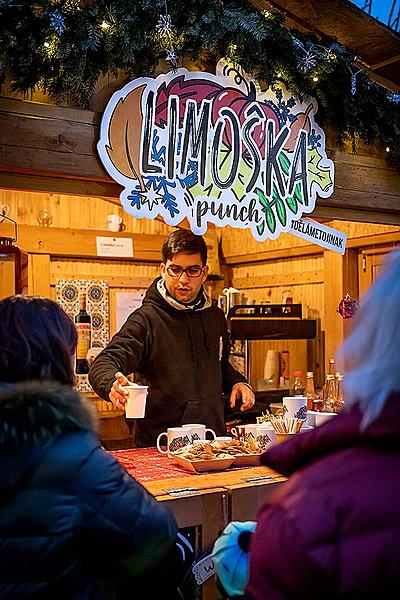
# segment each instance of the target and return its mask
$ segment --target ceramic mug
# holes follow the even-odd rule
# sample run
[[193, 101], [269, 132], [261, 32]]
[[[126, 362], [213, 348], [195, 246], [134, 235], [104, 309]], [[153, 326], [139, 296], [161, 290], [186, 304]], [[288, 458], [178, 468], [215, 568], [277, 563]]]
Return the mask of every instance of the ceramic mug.
[[276, 442], [276, 433], [272, 426], [267, 424], [257, 424], [256, 438], [256, 442], [259, 447], [261, 452], [263, 452]]
[[304, 396], [290, 396], [288, 397], [283, 397], [282, 403], [283, 401], [284, 417], [287, 418], [292, 418], [307, 419], [307, 398]]
[[[161, 454], [166, 454], [170, 457], [174, 456], [172, 453], [181, 448], [191, 443], [191, 435], [189, 431], [183, 427], [171, 427], [173, 428], [168, 428], [166, 432], [163, 432], [158, 436], [156, 445], [158, 450]], [[161, 439], [165, 436], [167, 439], [167, 446], [165, 451], [161, 447]]]
[[207, 433], [211, 433], [212, 439], [215, 439], [216, 435], [214, 431], [208, 428], [203, 424], [185, 424], [181, 426], [190, 432], [191, 440], [193, 442], [196, 440], [205, 440]]
[[111, 214], [107, 216], [107, 224], [108, 230], [112, 231], [113, 232], [117, 232], [125, 229], [125, 225], [123, 223], [123, 218], [116, 214]]
[[238, 425], [232, 428], [231, 432], [236, 438], [240, 440], [245, 441], [252, 435], [255, 441], [257, 428], [257, 423], [254, 424]]

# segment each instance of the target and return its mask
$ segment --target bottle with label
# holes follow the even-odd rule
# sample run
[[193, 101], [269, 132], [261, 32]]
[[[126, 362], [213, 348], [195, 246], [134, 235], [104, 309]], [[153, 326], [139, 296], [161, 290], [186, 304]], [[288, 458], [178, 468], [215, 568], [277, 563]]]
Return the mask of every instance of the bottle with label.
[[293, 378], [290, 388], [289, 393], [290, 396], [304, 396], [305, 386], [303, 371], [301, 370], [296, 370], [298, 371], [294, 371]]
[[336, 400], [336, 387], [335, 378], [334, 374], [327, 374], [326, 378], [326, 382], [324, 388], [323, 411], [326, 412], [335, 412], [334, 407]]
[[314, 406], [317, 401], [320, 402], [319, 395], [315, 392], [315, 388], [313, 376], [313, 372], [306, 372], [306, 381], [305, 390], [304, 394], [307, 399], [307, 410], [315, 410]]
[[91, 345], [91, 317], [87, 312], [86, 297], [86, 293], [81, 293], [79, 296], [79, 312], [74, 319], [78, 336], [78, 340], [76, 354], [76, 366], [75, 368], [76, 374], [87, 374], [89, 370], [89, 366], [87, 360], [87, 354]]

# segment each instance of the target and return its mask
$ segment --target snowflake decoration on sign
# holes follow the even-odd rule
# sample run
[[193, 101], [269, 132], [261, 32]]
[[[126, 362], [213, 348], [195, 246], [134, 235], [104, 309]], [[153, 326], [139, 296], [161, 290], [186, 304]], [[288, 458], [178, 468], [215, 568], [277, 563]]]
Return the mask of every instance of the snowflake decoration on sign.
[[281, 88], [273, 88], [277, 101], [276, 105], [271, 101], [269, 100], [265, 103], [269, 106], [274, 108], [276, 113], [276, 108], [278, 108], [279, 114], [277, 115], [281, 126], [285, 125], [288, 120], [291, 123], [295, 122], [297, 117], [291, 113], [291, 109], [295, 106], [296, 102], [294, 98], [290, 97], [287, 101], [283, 100], [283, 94]]
[[309, 132], [308, 137], [308, 147], [312, 150], [322, 146], [320, 141], [322, 137], [320, 134], [316, 135], [315, 130], [316, 129], [312, 129], [310, 134]]

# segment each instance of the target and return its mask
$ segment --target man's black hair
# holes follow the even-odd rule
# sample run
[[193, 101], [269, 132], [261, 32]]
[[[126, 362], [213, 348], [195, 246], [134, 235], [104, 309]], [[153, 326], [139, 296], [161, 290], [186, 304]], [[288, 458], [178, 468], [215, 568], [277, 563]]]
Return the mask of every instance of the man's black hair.
[[177, 253], [192, 254], [200, 254], [201, 256], [203, 267], [207, 262], [207, 247], [203, 237], [195, 234], [189, 230], [185, 229], [177, 229], [169, 234], [164, 241], [162, 248], [162, 258], [164, 263], [173, 258]]

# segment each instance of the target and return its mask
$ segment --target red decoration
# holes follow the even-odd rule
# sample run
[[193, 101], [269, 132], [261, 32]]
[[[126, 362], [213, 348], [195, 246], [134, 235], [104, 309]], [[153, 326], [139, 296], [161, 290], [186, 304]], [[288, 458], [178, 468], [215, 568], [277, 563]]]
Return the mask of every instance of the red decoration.
[[357, 300], [352, 299], [349, 293], [346, 293], [344, 297], [340, 302], [338, 308], [336, 309], [339, 314], [345, 319], [354, 317], [354, 316], [358, 309], [358, 304]]

